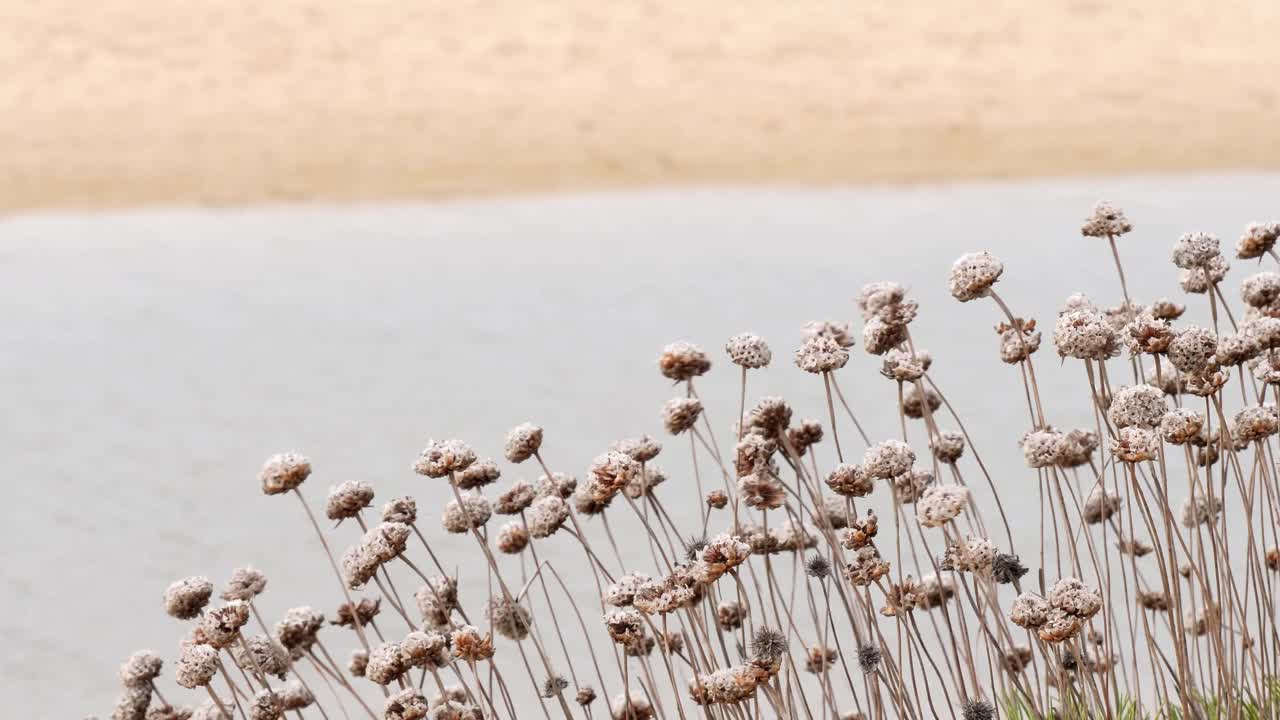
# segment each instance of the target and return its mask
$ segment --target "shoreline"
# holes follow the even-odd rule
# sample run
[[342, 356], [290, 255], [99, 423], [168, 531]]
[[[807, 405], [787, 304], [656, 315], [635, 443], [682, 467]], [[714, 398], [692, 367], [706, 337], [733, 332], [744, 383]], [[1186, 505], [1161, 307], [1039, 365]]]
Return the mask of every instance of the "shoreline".
[[783, 6], [750, 0], [732, 16], [668, 1], [609, 7], [583, 1], [467, 6], [389, 0], [375, 8], [334, 7], [319, 0], [282, 0], [267, 7], [239, 0], [183, 9], [153, 0], [104, 0], [101, 12], [86, 13], [67, 0], [0, 10], [0, 65], [9, 81], [0, 89], [1, 210], [58, 210], [299, 202], [386, 202], [690, 185], [845, 185], [1280, 168], [1280, 88], [1270, 81], [1280, 50], [1265, 30], [1280, 23], [1280, 5], [1236, 0], [1207, 13], [1194, 4], [1137, 0], [1126, 7], [1097, 6], [1085, 0], [1049, 0], [1031, 13], [1012, 5], [974, 14], [968, 6], [920, 2], [840, 8], [810, 0]]

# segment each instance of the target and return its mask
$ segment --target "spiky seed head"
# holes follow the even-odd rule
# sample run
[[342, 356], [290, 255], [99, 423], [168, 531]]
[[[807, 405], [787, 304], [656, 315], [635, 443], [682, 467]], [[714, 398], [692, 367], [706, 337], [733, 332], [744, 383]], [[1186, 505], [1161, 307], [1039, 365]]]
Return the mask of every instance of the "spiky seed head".
[[779, 658], [786, 650], [787, 645], [785, 636], [780, 632], [766, 626], [759, 626], [753, 634], [751, 640], [751, 649], [753, 656], [770, 659]]
[[858, 662], [860, 667], [864, 673], [872, 673], [878, 668], [882, 658], [881, 650], [878, 646], [870, 644], [866, 644], [859, 647], [858, 654]]
[[805, 567], [805, 571], [809, 576], [822, 581], [830, 575], [832, 568], [830, 561], [824, 556], [820, 554], [813, 554], [806, 560]]

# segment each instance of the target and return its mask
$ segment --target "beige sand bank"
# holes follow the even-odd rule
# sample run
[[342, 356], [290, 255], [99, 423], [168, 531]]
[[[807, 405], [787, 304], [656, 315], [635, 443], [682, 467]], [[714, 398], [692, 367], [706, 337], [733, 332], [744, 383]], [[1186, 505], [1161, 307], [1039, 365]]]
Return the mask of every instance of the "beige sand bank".
[[894, 181], [1186, 169], [1262, 168], [1280, 166], [1280, 3], [1269, 0], [989, 0], [737, 0], [561, 0], [536, 3], [523, 0], [192, 0], [0, 0], [0, 208], [86, 207], [293, 200], [372, 200], [676, 183]]

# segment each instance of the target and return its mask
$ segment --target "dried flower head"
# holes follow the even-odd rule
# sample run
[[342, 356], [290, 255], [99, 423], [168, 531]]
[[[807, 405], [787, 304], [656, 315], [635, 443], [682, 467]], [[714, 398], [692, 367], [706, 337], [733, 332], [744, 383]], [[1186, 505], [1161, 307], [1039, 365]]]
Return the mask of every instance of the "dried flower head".
[[569, 681], [562, 676], [556, 675], [547, 678], [543, 683], [540, 695], [544, 698], [553, 698], [557, 696], [569, 686]]
[[1141, 607], [1148, 610], [1163, 611], [1169, 610], [1170, 606], [1170, 602], [1168, 597], [1163, 591], [1138, 591], [1136, 595], [1137, 604]]
[[393, 642], [384, 642], [370, 651], [364, 677], [377, 684], [385, 686], [394, 682], [409, 669], [400, 645]]
[[391, 695], [384, 701], [384, 720], [425, 720], [429, 712], [429, 706], [425, 696], [415, 688], [409, 687]]
[[501, 635], [510, 639], [519, 641], [528, 636], [532, 622], [531, 613], [522, 605], [516, 602], [508, 600], [502, 597], [495, 596], [490, 598], [486, 607], [486, 616], [489, 620], [493, 629]]
[[373, 487], [368, 483], [361, 481], [344, 481], [340, 485], [330, 488], [326, 503], [326, 516], [331, 520], [339, 521], [357, 517], [362, 510], [370, 506], [375, 496]]
[[407, 634], [400, 644], [401, 650], [405, 661], [409, 666], [427, 669], [438, 669], [447, 666], [452, 660], [452, 654], [448, 638], [442, 632], [431, 631], [413, 631]]
[[836, 466], [827, 477], [825, 481], [832, 491], [842, 496], [863, 497], [870, 494], [873, 489], [873, 481], [859, 466], [845, 463]]
[[1276, 412], [1273, 407], [1251, 406], [1242, 409], [1235, 415], [1231, 431], [1232, 438], [1241, 442], [1251, 442], [1260, 441], [1276, 433], [1278, 429], [1278, 421]]
[[141, 650], [132, 654], [119, 668], [119, 675], [122, 685], [129, 687], [145, 687], [150, 688], [150, 683], [162, 673], [163, 661], [157, 654], [149, 650]]
[[845, 548], [857, 550], [868, 545], [878, 533], [878, 519], [873, 511], [869, 510], [865, 516], [852, 518], [850, 526], [841, 537], [841, 543]]
[[808, 557], [805, 562], [805, 571], [808, 576], [818, 580], [824, 580], [830, 575], [832, 568], [830, 561], [824, 556], [820, 554], [813, 554]]
[[965, 701], [962, 707], [962, 714], [963, 720], [994, 720], [995, 716], [994, 705], [981, 699], [972, 698]]
[[521, 463], [533, 456], [539, 451], [543, 438], [543, 429], [539, 426], [526, 422], [518, 425], [507, 433], [504, 446], [504, 455], [508, 461], [515, 463]]
[[877, 548], [873, 545], [868, 544], [854, 551], [852, 560], [844, 567], [843, 575], [852, 585], [864, 587], [874, 584], [881, 578], [888, 574], [890, 567], [889, 563], [883, 560]]
[[591, 704], [597, 697], [595, 690], [589, 686], [584, 686], [578, 690], [575, 696], [575, 701], [581, 706], [585, 707]]
[[638, 476], [642, 466], [628, 455], [614, 450], [595, 457], [588, 469], [588, 483], [585, 488], [596, 500], [602, 502], [611, 498]]
[[871, 479], [888, 479], [906, 472], [910, 470], [915, 460], [915, 454], [907, 444], [899, 440], [889, 439], [876, 444], [867, 449], [864, 454], [862, 469]]
[[491, 517], [492, 509], [488, 499], [480, 495], [461, 495], [462, 502], [460, 505], [456, 499], [448, 501], [442, 515], [442, 523], [447, 532], [458, 534], [467, 532], [471, 529], [483, 527]]
[[821, 674], [826, 672], [833, 667], [839, 658], [839, 653], [835, 648], [818, 646], [807, 648], [806, 653], [805, 671], [814, 674]]
[[187, 620], [197, 617], [207, 604], [213, 592], [213, 584], [207, 577], [199, 576], [193, 576], [176, 581], [168, 586], [164, 594], [164, 604], [166, 612], [172, 617], [182, 620]]
[[1149, 429], [1131, 426], [1122, 428], [1118, 432], [1116, 441], [1112, 446], [1113, 455], [1122, 462], [1131, 463], [1141, 462], [1155, 459], [1158, 454], [1159, 438], [1156, 433]]
[[501, 470], [495, 461], [486, 458], [477, 460], [469, 465], [463, 470], [454, 475], [455, 484], [461, 490], [472, 490], [487, 486], [497, 481], [501, 476]]
[[781, 657], [787, 650], [786, 636], [777, 630], [763, 625], [756, 628], [751, 638], [751, 652], [754, 657], [770, 659]]
[[902, 406], [903, 413], [909, 418], [918, 419], [924, 418], [939, 409], [942, 403], [941, 397], [935, 390], [926, 388], [922, 393], [919, 384], [910, 387], [904, 395]]
[[897, 348], [905, 343], [907, 339], [907, 326], [903, 324], [889, 324], [878, 318], [872, 317], [864, 326], [862, 334], [864, 350], [870, 354], [877, 355], [883, 355]]
[[267, 675], [273, 675], [283, 680], [290, 669], [291, 660], [288, 651], [280, 644], [265, 635], [257, 634], [244, 638], [244, 645], [233, 646], [232, 654], [239, 666], [246, 669], [260, 670]]
[[1000, 584], [1011, 584], [1018, 580], [1029, 571], [1021, 562], [1017, 555], [998, 553], [993, 557], [991, 570], [993, 579]]
[[1058, 354], [1065, 358], [1106, 360], [1119, 354], [1119, 341], [1115, 332], [1096, 311], [1089, 309], [1076, 309], [1062, 312], [1055, 325], [1054, 341]]
[[659, 369], [663, 376], [676, 382], [685, 381], [704, 374], [711, 368], [711, 362], [707, 354], [695, 345], [682, 341], [678, 341], [665, 346], [658, 360]]
[[999, 278], [1003, 271], [1003, 265], [996, 257], [984, 251], [982, 252], [965, 254], [956, 260], [951, 269], [949, 281], [952, 296], [963, 303], [985, 296], [990, 288]]
[[1237, 257], [1241, 259], [1251, 259], [1258, 258], [1271, 251], [1280, 235], [1280, 223], [1255, 223], [1247, 225], [1237, 245]]
[[348, 670], [354, 677], [365, 677], [368, 663], [369, 656], [367, 652], [363, 650], [352, 650], [348, 664]]
[[1272, 547], [1265, 552], [1265, 562], [1268, 569], [1276, 572], [1280, 572], [1280, 547]]
[[1215, 497], [1211, 499], [1203, 496], [1186, 499], [1181, 508], [1181, 522], [1184, 527], [1191, 528], [1207, 523], [1212, 524], [1216, 522], [1223, 508], [1222, 501]]
[[1063, 577], [1050, 590], [1047, 598], [1050, 605], [1054, 608], [1083, 619], [1088, 619], [1098, 613], [1102, 606], [1102, 599], [1096, 590], [1088, 588], [1078, 579], [1071, 577]]
[[728, 505], [729, 499], [728, 494], [721, 490], [713, 490], [708, 492], [705, 498], [706, 505], [710, 508], [715, 509], [723, 509]]
[[779, 508], [784, 504], [786, 495], [784, 486], [776, 476], [766, 471], [761, 471], [739, 477], [738, 482], [738, 494], [743, 503], [750, 508], [765, 510]]
[[1185, 269], [1192, 269], [1202, 267], [1220, 254], [1220, 244], [1218, 238], [1210, 233], [1195, 232], [1182, 235], [1175, 244], [1170, 258], [1177, 267]]
[[1162, 391], [1149, 385], [1143, 384], [1124, 387], [1114, 393], [1108, 413], [1108, 419], [1118, 428], [1133, 426], [1152, 428], [1159, 425], [1168, 409]]
[[1221, 255], [1216, 255], [1203, 266], [1184, 270], [1180, 274], [1179, 281], [1180, 287], [1186, 292], [1194, 294], [1204, 294], [1213, 286], [1223, 281], [1229, 270], [1229, 265]]
[[274, 634], [277, 641], [292, 654], [301, 655], [311, 648], [324, 624], [324, 615], [310, 607], [303, 606], [289, 609], [286, 613], [284, 618], [274, 626]]
[[837, 321], [811, 321], [801, 328], [801, 335], [806, 338], [817, 337], [828, 337], [844, 348], [849, 348], [854, 344], [849, 323]]
[[271, 456], [264, 464], [259, 473], [258, 478], [264, 493], [268, 495], [280, 494], [293, 490], [302, 484], [311, 473], [311, 465], [309, 460], [305, 457], [295, 453], [285, 453]]
[[478, 629], [470, 625], [462, 625], [454, 630], [451, 634], [451, 643], [455, 657], [468, 662], [475, 662], [491, 659], [495, 653], [490, 633], [486, 633], [482, 635]]
[[1023, 435], [1019, 442], [1026, 464], [1031, 468], [1041, 468], [1057, 465], [1062, 454], [1065, 435], [1050, 428], [1030, 431]]
[[412, 497], [407, 496], [398, 498], [394, 498], [385, 503], [382, 509], [382, 521], [387, 522], [395, 522], [411, 525], [417, 520], [417, 511], [416, 502]]
[[722, 630], [735, 630], [741, 627], [743, 621], [747, 614], [743, 606], [739, 603], [735, 601], [722, 601], [717, 605], [716, 612], [716, 619], [718, 627]]
[[954, 597], [956, 593], [955, 585], [950, 578], [942, 577], [935, 573], [930, 573], [921, 577], [915, 589], [916, 604], [923, 609], [939, 608], [948, 600]]
[[1196, 373], [1204, 370], [1215, 357], [1217, 346], [1217, 336], [1210, 330], [1196, 326], [1190, 326], [1179, 331], [1171, 342], [1168, 351], [1169, 360], [1179, 370], [1185, 373]]
[[205, 612], [200, 619], [198, 626], [199, 637], [206, 643], [218, 649], [227, 648], [235, 641], [239, 634], [240, 629], [248, 622], [250, 613], [248, 604], [238, 600], [227, 601], [222, 607]]
[[917, 517], [922, 526], [932, 528], [940, 527], [958, 516], [968, 504], [969, 492], [967, 488], [959, 485], [935, 485], [926, 489], [917, 500]]
[[1017, 596], [1010, 611], [1010, 621], [1022, 628], [1029, 629], [1035, 629], [1047, 622], [1050, 609], [1050, 604], [1043, 598], [1033, 593], [1025, 592]]
[[526, 548], [530, 539], [528, 530], [523, 523], [517, 520], [513, 520], [504, 525], [498, 532], [495, 543], [500, 552], [507, 554], [518, 554]]
[[349, 627], [354, 627], [357, 622], [362, 626], [369, 624], [380, 611], [381, 600], [377, 598], [362, 598], [353, 605], [349, 603], [343, 603], [338, 607], [334, 619], [329, 622], [334, 625]]
[[207, 685], [216, 673], [218, 665], [218, 651], [210, 645], [204, 644], [188, 644], [183, 647], [175, 664], [175, 679], [180, 686], [188, 689], [192, 689]]
[[437, 575], [432, 578], [415, 592], [415, 600], [426, 624], [432, 627], [441, 627], [449, 625], [452, 612], [458, 607], [458, 584], [456, 579], [445, 575]]
[[914, 318], [917, 303], [906, 300], [906, 291], [900, 284], [890, 281], [881, 281], [864, 285], [855, 301], [861, 311], [864, 320], [879, 318], [885, 322], [906, 324], [910, 319], [902, 320], [905, 313]]
[[646, 434], [633, 438], [629, 438], [617, 441], [612, 445], [611, 450], [619, 452], [629, 456], [635, 461], [645, 463], [653, 460], [661, 452], [662, 446], [661, 442]]
[[777, 440], [782, 438], [790, 424], [792, 413], [791, 408], [783, 398], [777, 397], [763, 397], [747, 414], [747, 425], [751, 433], [757, 434], [769, 440]]
[[925, 350], [918, 350], [914, 352], [910, 350], [892, 349], [885, 353], [880, 372], [886, 378], [900, 382], [913, 382], [922, 378], [932, 365], [932, 356]]
[[655, 717], [654, 711], [650, 702], [642, 696], [620, 694], [611, 702], [610, 711], [612, 720], [649, 720]]
[[693, 428], [703, 409], [701, 401], [695, 398], [674, 398], [664, 403], [663, 414], [664, 427], [669, 434], [678, 435]]
[[725, 346], [725, 350], [733, 363], [747, 369], [758, 369], [768, 366], [772, 358], [771, 350], [763, 338], [753, 333], [744, 333], [730, 337]]
[[991, 571], [997, 552], [995, 545], [988, 538], [977, 538], [969, 536], [948, 546], [940, 564], [941, 569], [976, 573], [985, 575]]
[[1100, 485], [1094, 487], [1086, 499], [1082, 513], [1084, 521], [1088, 524], [1099, 524], [1111, 518], [1122, 506], [1122, 500], [1120, 496], [1107, 490]]
[[1059, 466], [1067, 468], [1076, 467], [1087, 464], [1092, 454], [1099, 446], [1099, 440], [1095, 431], [1084, 429], [1074, 429], [1064, 434], [1059, 462]]
[[1224, 367], [1232, 367], [1242, 365], [1257, 356], [1262, 349], [1259, 339], [1252, 335], [1243, 332], [1234, 334], [1225, 335], [1218, 338], [1213, 364]]
[[112, 720], [145, 720], [148, 714], [152, 693], [150, 684], [143, 686], [123, 686], [111, 715]]
[[1133, 227], [1121, 209], [1105, 201], [1100, 201], [1095, 206], [1092, 213], [1081, 226], [1082, 235], [1089, 237], [1108, 238], [1118, 237], [1131, 231]]
[[1033, 657], [1033, 654], [1030, 648], [1023, 645], [1019, 645], [1003, 653], [1001, 660], [1001, 665], [1002, 669], [1011, 674], [1017, 674], [1022, 672], [1030, 663]]
[[817, 336], [806, 339], [800, 347], [795, 351], [794, 360], [798, 368], [810, 373], [821, 373], [830, 372], [844, 367], [849, 358], [849, 352], [843, 348], [834, 340], [826, 336]]
[[476, 452], [468, 445], [460, 440], [449, 439], [441, 441], [429, 440], [427, 445], [421, 452], [413, 468], [419, 474], [434, 478], [441, 478], [464, 470], [477, 460]]
[[493, 511], [499, 514], [510, 515], [518, 514], [528, 508], [534, 501], [536, 494], [534, 487], [527, 481], [522, 479], [516, 481], [512, 486], [498, 495], [493, 504]]

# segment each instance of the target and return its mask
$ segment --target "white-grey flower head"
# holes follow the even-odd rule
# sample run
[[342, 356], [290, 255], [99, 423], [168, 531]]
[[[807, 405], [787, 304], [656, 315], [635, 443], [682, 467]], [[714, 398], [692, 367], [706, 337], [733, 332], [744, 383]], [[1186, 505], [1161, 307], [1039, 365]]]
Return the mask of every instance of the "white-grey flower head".
[[870, 354], [877, 355], [882, 355], [904, 344], [907, 339], [907, 326], [890, 324], [885, 322], [877, 317], [873, 317], [865, 323], [862, 334], [864, 350]]
[[780, 440], [789, 426], [792, 416], [792, 411], [787, 401], [779, 396], [762, 397], [748, 413], [747, 421], [750, 431], [772, 440]]
[[866, 450], [864, 454], [862, 468], [868, 476], [874, 479], [888, 479], [906, 472], [910, 469], [915, 460], [915, 453], [907, 444], [895, 439], [889, 439], [876, 444]]
[[1023, 592], [1015, 598], [1010, 614], [1010, 619], [1014, 624], [1026, 629], [1036, 629], [1047, 623], [1050, 606], [1047, 600], [1031, 592]]
[[1129, 426], [1154, 427], [1159, 425], [1168, 408], [1162, 390], [1149, 385], [1144, 384], [1124, 387], [1114, 393], [1111, 404], [1107, 412], [1108, 418], [1117, 428]]
[[694, 344], [683, 341], [678, 341], [665, 346], [658, 360], [659, 369], [663, 376], [677, 382], [686, 381], [706, 373], [711, 368], [711, 362], [707, 354]]
[[[1213, 363], [1222, 367], [1233, 367], [1242, 365], [1255, 357], [1261, 352], [1262, 348], [1259, 338], [1246, 331], [1220, 336], [1217, 341], [1217, 346]], [[1280, 341], [1280, 320], [1276, 320], [1277, 324], [1265, 329], [1268, 341]]]
[[873, 481], [862, 468], [853, 464], [843, 463], [838, 465], [828, 475], [825, 482], [832, 491], [842, 496], [855, 497], [863, 497], [869, 495], [874, 488]]
[[1181, 271], [1179, 278], [1180, 287], [1186, 292], [1194, 294], [1205, 294], [1212, 286], [1222, 282], [1225, 278], [1229, 271], [1229, 265], [1221, 255], [1214, 257], [1202, 266]]
[[1102, 606], [1102, 598], [1098, 592], [1085, 586], [1080, 580], [1072, 577], [1063, 577], [1050, 590], [1047, 597], [1050, 606], [1054, 608], [1083, 619], [1087, 619], [1098, 613]]
[[880, 373], [885, 377], [900, 382], [913, 382], [922, 378], [932, 365], [932, 358], [928, 351], [924, 349], [913, 351], [895, 348], [885, 352]]
[[540, 475], [536, 487], [536, 493], [539, 498], [550, 495], [554, 495], [564, 499], [569, 499], [577, 488], [578, 481], [573, 475], [562, 472], [553, 472], [551, 476]]
[[1175, 244], [1171, 256], [1172, 261], [1177, 267], [1187, 270], [1203, 267], [1216, 257], [1221, 256], [1220, 243], [1217, 237], [1209, 233], [1196, 232], [1183, 234]]
[[267, 579], [265, 573], [251, 566], [246, 566], [234, 569], [221, 596], [225, 600], [239, 600], [250, 601], [265, 590]]
[[701, 401], [696, 398], [673, 398], [665, 403], [663, 409], [663, 415], [664, 427], [669, 434], [678, 435], [693, 428], [703, 409]]
[[933, 485], [934, 479], [933, 473], [925, 468], [913, 467], [912, 469], [902, 474], [895, 476], [892, 480], [894, 492], [898, 502], [905, 505], [917, 502], [927, 488]]
[[467, 532], [471, 529], [483, 527], [491, 517], [492, 508], [488, 499], [479, 495], [463, 495], [461, 504], [455, 499], [448, 502], [442, 514], [442, 525], [448, 532], [458, 534]]
[[1102, 485], [1094, 487], [1086, 498], [1082, 512], [1082, 517], [1087, 524], [1099, 524], [1111, 518], [1122, 507], [1122, 499], [1118, 495], [1107, 490]]
[[370, 651], [364, 677], [379, 685], [389, 685], [408, 670], [405, 656], [399, 644], [392, 642], [384, 642]]
[[539, 426], [526, 422], [515, 427], [507, 434], [504, 446], [504, 455], [509, 462], [520, 463], [528, 459], [538, 452], [543, 439], [543, 429]]
[[208, 603], [214, 588], [213, 583], [205, 576], [193, 576], [173, 582], [166, 590], [164, 594], [164, 605], [167, 613], [171, 616], [181, 620], [187, 620], [197, 617]]
[[414, 687], [409, 687], [393, 694], [386, 698], [384, 705], [384, 720], [425, 720], [429, 712], [429, 705], [424, 695]]
[[499, 494], [493, 503], [493, 511], [499, 514], [508, 515], [518, 514], [528, 508], [533, 502], [536, 496], [536, 492], [532, 484], [522, 479], [513, 483], [511, 487]]
[[427, 624], [432, 627], [443, 627], [449, 625], [452, 611], [458, 608], [458, 584], [456, 579], [445, 575], [438, 575], [430, 578], [428, 582], [416, 591], [415, 597], [419, 610]]
[[829, 337], [819, 336], [806, 339], [800, 347], [795, 351], [794, 358], [796, 366], [807, 372], [814, 373], [821, 373], [833, 371], [844, 367], [849, 358], [850, 353]]
[[943, 463], [955, 463], [963, 454], [965, 446], [965, 438], [962, 433], [954, 431], [943, 431], [930, 441], [930, 448], [936, 458]]
[[290, 657], [288, 651], [273, 639], [261, 634], [244, 637], [244, 646], [234, 645], [231, 651], [238, 665], [247, 670], [260, 670], [268, 675], [274, 675], [283, 681], [290, 667]]
[[1160, 298], [1153, 302], [1149, 308], [1154, 317], [1165, 320], [1177, 320], [1185, 311], [1185, 305], [1173, 301], [1167, 298]]
[[1167, 355], [1171, 363], [1182, 373], [1196, 373], [1204, 371], [1215, 358], [1217, 346], [1217, 337], [1211, 330], [1197, 326], [1189, 326], [1178, 331], [1170, 343]]
[[528, 609], [520, 604], [498, 596], [492, 596], [486, 606], [486, 616], [494, 630], [504, 637], [515, 640], [522, 640], [528, 636], [531, 628], [532, 616]]
[[765, 341], [760, 336], [753, 333], [742, 333], [732, 337], [726, 342], [725, 350], [733, 363], [747, 369], [758, 369], [768, 366], [772, 358], [771, 350]]
[[902, 410], [907, 417], [915, 419], [925, 418], [940, 408], [942, 403], [942, 398], [933, 388], [924, 388], [922, 393], [920, 384], [914, 384], [907, 389], [903, 399]]
[[999, 259], [987, 252], [966, 253], [956, 260], [951, 269], [949, 283], [952, 296], [962, 302], [968, 302], [985, 296], [1002, 274], [1003, 266]]
[[281, 494], [295, 489], [305, 481], [312, 471], [310, 461], [305, 457], [295, 453], [275, 454], [268, 458], [259, 472], [258, 478], [264, 493], [270, 495]]
[[1273, 306], [1280, 298], [1280, 273], [1269, 271], [1264, 271], [1248, 276], [1242, 281], [1240, 293], [1242, 298], [1247, 305], [1262, 309]]
[[1159, 436], [1150, 428], [1135, 426], [1119, 428], [1116, 441], [1111, 447], [1114, 457], [1122, 462], [1131, 463], [1142, 462], [1155, 459], [1159, 450]]
[[1002, 323], [995, 328], [1000, 340], [999, 353], [1002, 361], [1008, 364], [1015, 364], [1028, 358], [1039, 349], [1042, 339], [1041, 331], [1035, 329], [1035, 320], [1025, 321], [1018, 319], [1017, 326], [1007, 323]]
[[177, 683], [184, 688], [191, 689], [207, 685], [216, 673], [218, 665], [218, 651], [211, 646], [206, 644], [188, 644], [182, 648], [175, 666], [175, 678]]
[[366, 482], [349, 480], [331, 488], [326, 501], [326, 516], [331, 520], [340, 521], [358, 516], [360, 511], [370, 506], [375, 496], [374, 488]]
[[1202, 412], [1189, 408], [1174, 408], [1165, 413], [1162, 417], [1159, 428], [1161, 437], [1168, 443], [1176, 445], [1183, 445], [1197, 438], [1203, 425], [1204, 418]]
[[1023, 452], [1026, 464], [1031, 468], [1041, 468], [1057, 465], [1062, 454], [1065, 435], [1050, 428], [1045, 428], [1031, 431], [1023, 435], [1019, 442]]
[[1081, 227], [1082, 235], [1089, 237], [1108, 238], [1118, 237], [1131, 231], [1132, 227], [1123, 210], [1104, 200], [1095, 205], [1093, 211]]
[[415, 472], [433, 478], [447, 477], [451, 473], [461, 472], [477, 460], [476, 452], [468, 445], [460, 440], [449, 439], [441, 441], [429, 440], [427, 445], [421, 452], [414, 466]]
[[637, 437], [624, 439], [617, 441], [612, 445], [611, 449], [629, 456], [637, 462], [650, 462], [661, 452], [662, 446], [661, 442], [646, 434]]
[[930, 528], [940, 527], [955, 518], [967, 507], [969, 500], [969, 492], [967, 488], [957, 485], [935, 485], [926, 489], [917, 500], [917, 518], [922, 526]]
[[569, 515], [569, 507], [565, 501], [556, 495], [549, 495], [537, 499], [526, 513], [527, 528], [531, 536], [539, 539], [549, 537], [562, 527]]
[[1280, 223], [1273, 222], [1265, 223], [1255, 223], [1247, 225], [1237, 245], [1237, 257], [1241, 259], [1251, 259], [1258, 258], [1271, 251], [1280, 235]]
[[394, 498], [383, 505], [382, 512], [382, 520], [386, 522], [396, 522], [411, 525], [416, 522], [417, 514], [416, 500], [409, 496]]
[[276, 623], [273, 629], [276, 640], [289, 652], [301, 654], [311, 648], [324, 624], [324, 615], [308, 606], [302, 606], [289, 609], [282, 620]]
[[1231, 429], [1232, 439], [1241, 442], [1251, 442], [1263, 440], [1272, 435], [1276, 434], [1278, 427], [1277, 415], [1274, 407], [1249, 406], [1237, 411]]
[[163, 661], [155, 652], [148, 650], [141, 650], [132, 654], [119, 668], [119, 676], [122, 684], [127, 687], [150, 687], [150, 683], [162, 673]]
[[493, 484], [501, 477], [501, 470], [494, 460], [486, 458], [476, 460], [460, 472], [456, 473], [454, 477], [456, 485], [460, 490], [473, 490]]
[[838, 321], [824, 320], [826, 321], [810, 321], [801, 328], [802, 337], [808, 338], [817, 337], [828, 337], [844, 348], [851, 347], [854, 343], [849, 323]]
[[1078, 359], [1106, 360], [1119, 354], [1119, 340], [1115, 332], [1098, 313], [1087, 309], [1074, 309], [1062, 312], [1055, 324], [1054, 341], [1058, 354], [1062, 357], [1070, 357]]

